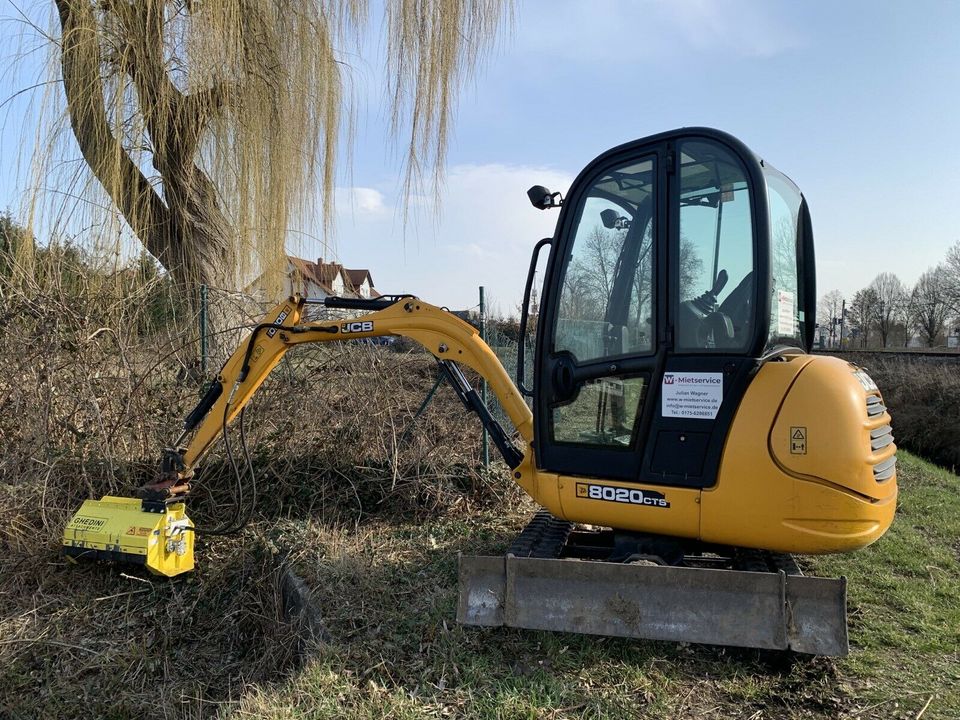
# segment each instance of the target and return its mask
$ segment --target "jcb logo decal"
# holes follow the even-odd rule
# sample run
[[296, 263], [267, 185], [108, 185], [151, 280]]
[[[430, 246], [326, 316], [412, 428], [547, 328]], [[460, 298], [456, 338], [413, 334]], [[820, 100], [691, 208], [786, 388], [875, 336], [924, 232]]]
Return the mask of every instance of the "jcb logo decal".
[[341, 331], [344, 333], [361, 333], [372, 332], [374, 329], [374, 323], [371, 321], [358, 321], [341, 324]]
[[[291, 309], [289, 306], [285, 306], [282, 312], [278, 316], [274, 322], [275, 325], [282, 325], [283, 321], [287, 318], [291, 311]], [[267, 337], [272, 338], [278, 332], [278, 328], [274, 327], [267, 330], [266, 333]]]

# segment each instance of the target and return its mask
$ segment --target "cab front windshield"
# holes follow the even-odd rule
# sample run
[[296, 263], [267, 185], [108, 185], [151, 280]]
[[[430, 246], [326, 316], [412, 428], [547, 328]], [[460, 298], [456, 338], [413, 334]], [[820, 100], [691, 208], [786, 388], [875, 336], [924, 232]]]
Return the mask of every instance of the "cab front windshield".
[[713, 142], [697, 140], [683, 142], [680, 147], [679, 242], [675, 281], [678, 302], [676, 347], [679, 352], [726, 351], [742, 351], [748, 348], [754, 338], [754, 249], [751, 189], [746, 171], [739, 159], [723, 147]]
[[570, 352], [581, 363], [627, 354], [644, 354], [652, 352], [654, 307], [653, 286], [653, 237], [654, 160], [648, 159], [612, 168], [595, 182], [583, 199], [570, 253], [564, 268], [553, 350]]

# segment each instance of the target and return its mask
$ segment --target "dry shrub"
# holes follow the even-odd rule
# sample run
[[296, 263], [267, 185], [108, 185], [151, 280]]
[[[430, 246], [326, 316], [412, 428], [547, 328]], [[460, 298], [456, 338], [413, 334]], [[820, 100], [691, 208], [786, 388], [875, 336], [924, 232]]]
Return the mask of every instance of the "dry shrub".
[[[43, 262], [57, 262], [16, 283], [0, 278], [0, 322], [5, 340], [0, 347], [0, 512], [0, 717], [69, 716], [83, 707], [89, 716], [176, 716], [206, 713], [219, 702], [238, 698], [248, 683], [266, 681], [285, 672], [295, 660], [293, 631], [284, 620], [277, 584], [278, 567], [289, 550], [286, 528], [305, 521], [351, 526], [376, 513], [379, 523], [402, 517], [407, 521], [436, 512], [457, 513], [516, 494], [509, 481], [479, 469], [479, 428], [445, 386], [415, 423], [414, 416], [437, 374], [432, 356], [419, 352], [397, 352], [389, 347], [337, 343], [297, 348], [280, 364], [251, 404], [246, 419], [250, 451], [257, 477], [258, 503], [248, 528], [237, 538], [200, 538], [197, 573], [168, 582], [137, 570], [70, 562], [58, 553], [62, 528], [84, 498], [129, 493], [154, 474], [161, 448], [173, 441], [202, 388], [195, 367], [196, 318], [184, 314], [165, 278], [104, 277], [48, 256]], [[230, 518], [236, 498], [232, 470], [218, 446], [202, 464], [190, 514], [207, 528]]]
[[890, 410], [897, 444], [934, 462], [956, 471], [960, 466], [960, 356], [928, 356], [903, 353], [856, 353], [845, 357], [849, 360], [864, 366], [878, 385]]

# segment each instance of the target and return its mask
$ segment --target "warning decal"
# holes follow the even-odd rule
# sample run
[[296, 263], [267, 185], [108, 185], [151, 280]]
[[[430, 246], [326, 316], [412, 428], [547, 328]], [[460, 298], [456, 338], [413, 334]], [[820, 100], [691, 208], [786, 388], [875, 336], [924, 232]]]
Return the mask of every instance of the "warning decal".
[[662, 408], [661, 413], [663, 417], [673, 417], [707, 419], [715, 419], [723, 398], [723, 373], [666, 372], [663, 377], [661, 389]]
[[784, 336], [793, 336], [797, 333], [796, 314], [796, 306], [794, 293], [784, 290], [778, 290], [777, 295], [777, 322], [778, 334]]
[[807, 446], [807, 427], [795, 426], [790, 429], [791, 434], [790, 443], [790, 450], [791, 454], [806, 454]]

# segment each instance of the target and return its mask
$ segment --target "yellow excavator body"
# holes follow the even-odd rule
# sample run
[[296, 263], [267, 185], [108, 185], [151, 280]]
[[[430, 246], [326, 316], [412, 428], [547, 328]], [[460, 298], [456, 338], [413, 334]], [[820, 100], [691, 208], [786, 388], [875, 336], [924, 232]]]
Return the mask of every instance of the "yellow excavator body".
[[[134, 499], [110, 497], [87, 501], [63, 532], [67, 555], [137, 562], [166, 577], [193, 570], [194, 528], [184, 511], [195, 469], [213, 443], [223, 436], [282, 357], [299, 344], [396, 336], [416, 341], [437, 359], [440, 372], [469, 411], [476, 413], [518, 485], [544, 508], [503, 557], [461, 558], [458, 619], [464, 623], [738, 645], [838, 655], [847, 653], [845, 579], [806, 578], [788, 554], [848, 552], [881, 538], [894, 518], [897, 488], [891, 419], [877, 387], [864, 370], [835, 356], [811, 354], [816, 326], [814, 251], [809, 209], [797, 186], [733, 137], [708, 128], [685, 128], [612, 148], [586, 167], [565, 197], [536, 185], [527, 194], [539, 210], [562, 207], [554, 236], [536, 244], [526, 282], [515, 382], [475, 327], [446, 310], [409, 295], [314, 300], [292, 295], [267, 313], [229, 358], [162, 457], [159, 476]], [[530, 297], [539, 251], [550, 248], [539, 309], [532, 389], [525, 387], [524, 350]], [[513, 427], [511, 433], [495, 420], [459, 367], [469, 367], [485, 379]], [[305, 306], [312, 303], [365, 313], [354, 317], [304, 322]]]
[[723, 451], [716, 485], [707, 489], [671, 488], [604, 479], [601, 471], [593, 478], [537, 473], [527, 491], [556, 517], [577, 522], [782, 552], [812, 554], [844, 552], [870, 545], [887, 530], [893, 519], [897, 495], [895, 474], [877, 478], [878, 471], [895, 456], [889, 416], [876, 387], [859, 367], [834, 357], [796, 354], [763, 365], [751, 383], [733, 419]]

